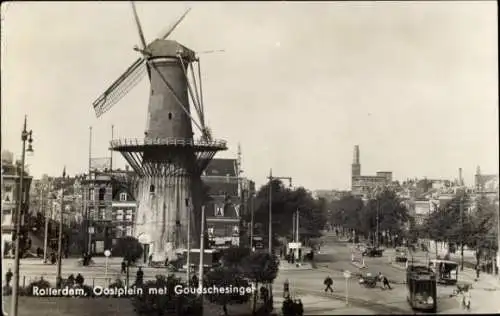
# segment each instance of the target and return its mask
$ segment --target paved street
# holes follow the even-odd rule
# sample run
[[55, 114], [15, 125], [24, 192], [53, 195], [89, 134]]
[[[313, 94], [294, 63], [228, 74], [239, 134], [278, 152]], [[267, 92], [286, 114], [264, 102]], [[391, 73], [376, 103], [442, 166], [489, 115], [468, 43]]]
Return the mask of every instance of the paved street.
[[[306, 270], [281, 270], [275, 282], [274, 288], [276, 308], [280, 313], [283, 294], [283, 283], [288, 278], [292, 297], [301, 299], [304, 305], [305, 313], [318, 315], [327, 314], [414, 314], [406, 300], [406, 292], [404, 264], [390, 262], [389, 258], [394, 251], [388, 248], [381, 258], [365, 258], [366, 268], [358, 268], [351, 263], [351, 250], [352, 244], [341, 242], [331, 237], [327, 237], [328, 242], [321, 249], [321, 253], [316, 256], [317, 268]], [[483, 276], [479, 282], [475, 282], [473, 271], [467, 269], [459, 273], [459, 283], [473, 284], [473, 300], [478, 303], [472, 307], [472, 312], [496, 312], [494, 302], [499, 302], [500, 287], [497, 280]], [[62, 269], [64, 277], [73, 274], [81, 273], [85, 278], [85, 284], [106, 285], [105, 258], [94, 258], [95, 265], [88, 267], [79, 266], [77, 259], [68, 259], [64, 260]], [[51, 282], [55, 282], [57, 266], [44, 264], [38, 259], [23, 259], [21, 266], [21, 281], [27, 285], [30, 281], [41, 276]], [[454, 286], [438, 286], [438, 314], [464, 313], [457, 298], [451, 296]], [[382, 272], [391, 282], [392, 290], [378, 288], [366, 288], [358, 283], [358, 274], [368, 272], [375, 274]], [[107, 279], [113, 280], [118, 277], [125, 278], [120, 273], [120, 258], [111, 258], [108, 263]], [[152, 279], [158, 274], [167, 274], [166, 269], [144, 267], [146, 280]], [[325, 293], [323, 282], [328, 275], [334, 280], [334, 293]], [[346, 304], [346, 283], [343, 274], [344, 270], [349, 270], [353, 276], [348, 283], [348, 304]], [[13, 261], [8, 259], [3, 261], [3, 271], [12, 266]], [[116, 304], [123, 304], [115, 301], [112, 305], [102, 305], [111, 310], [119, 308]], [[424, 262], [426, 255], [418, 254], [413, 258], [417, 261]], [[135, 278], [136, 267], [130, 269], [131, 281]], [[185, 273], [177, 273], [179, 277], [184, 277]], [[40, 308], [45, 304], [51, 304], [41, 302]]]
[[[71, 258], [69, 259], [64, 259], [62, 267], [62, 277], [67, 278], [71, 273], [75, 276], [80, 272], [85, 279], [85, 283], [91, 285], [98, 285], [103, 286], [107, 284], [106, 282], [113, 281], [120, 277], [124, 281], [125, 275], [120, 273], [121, 258], [109, 258], [108, 264], [107, 275], [106, 272], [105, 258], [97, 257], [93, 259], [95, 264], [91, 266], [82, 266], [78, 263], [78, 259]], [[21, 259], [20, 276], [20, 283], [27, 285], [32, 281], [41, 277], [55, 285], [57, 270], [57, 265], [45, 264], [39, 259]], [[145, 280], [154, 279], [157, 274], [168, 274], [166, 268], [155, 268], [143, 267]], [[2, 266], [4, 272], [9, 268], [13, 269], [13, 259], [4, 259]], [[135, 279], [137, 268], [132, 266], [129, 271], [131, 282]], [[176, 275], [183, 277], [186, 273], [176, 273]]]
[[[318, 269], [307, 271], [282, 271], [276, 281], [276, 289], [280, 291], [285, 278], [289, 280], [292, 295], [301, 297], [305, 294], [309, 295], [314, 294], [318, 303], [322, 301], [318, 298], [327, 298], [332, 301], [343, 302], [342, 312], [333, 307], [329, 310], [331, 314], [350, 313], [346, 311], [353, 308], [353, 313], [366, 314], [394, 313], [405, 314], [414, 314], [406, 300], [405, 269], [403, 264], [390, 263], [389, 258], [392, 250], [388, 249], [382, 258], [365, 258], [366, 268], [362, 269], [358, 268], [351, 263], [351, 245], [344, 242], [336, 242], [334, 238], [328, 238], [329, 242], [321, 248], [321, 254], [316, 256]], [[496, 279], [484, 277], [480, 282], [474, 282], [473, 271], [467, 269], [459, 274], [459, 283], [473, 284], [473, 290], [472, 294], [476, 301], [481, 303], [472, 307], [472, 312], [496, 312], [495, 308], [500, 292], [500, 287], [495, 287]], [[388, 278], [393, 288], [392, 290], [383, 290], [379, 288], [366, 288], [358, 284], [358, 277], [353, 277], [349, 283], [349, 305], [345, 306], [345, 280], [342, 274], [344, 270], [349, 270], [352, 274], [363, 273], [368, 271], [374, 274], [381, 272]], [[464, 313], [456, 297], [450, 297], [455, 287], [438, 285], [438, 314]], [[323, 279], [328, 275], [334, 280], [334, 293], [324, 293]], [[305, 310], [307, 314], [317, 314], [314, 304], [305, 304]]]

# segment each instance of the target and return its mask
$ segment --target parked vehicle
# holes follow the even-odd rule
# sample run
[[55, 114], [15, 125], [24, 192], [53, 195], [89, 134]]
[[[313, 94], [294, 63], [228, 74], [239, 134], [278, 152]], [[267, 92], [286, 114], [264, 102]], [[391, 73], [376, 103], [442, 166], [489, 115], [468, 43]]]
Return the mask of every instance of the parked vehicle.
[[447, 284], [456, 284], [458, 279], [458, 263], [454, 262], [455, 261], [443, 260], [434, 259], [429, 261], [429, 268], [436, 274], [438, 283]]
[[405, 248], [399, 247], [395, 249], [396, 254], [395, 255], [395, 261], [398, 262], [406, 262], [408, 259], [408, 250]]
[[363, 252], [363, 256], [374, 257], [382, 257], [384, 249], [375, 247], [367, 247]]

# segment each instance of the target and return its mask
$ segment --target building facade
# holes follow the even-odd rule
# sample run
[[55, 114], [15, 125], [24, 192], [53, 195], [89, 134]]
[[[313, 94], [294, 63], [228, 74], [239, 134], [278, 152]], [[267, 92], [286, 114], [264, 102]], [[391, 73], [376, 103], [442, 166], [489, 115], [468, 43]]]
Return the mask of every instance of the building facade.
[[[1, 225], [2, 256], [8, 256], [12, 255], [12, 243], [14, 239], [14, 235], [17, 209], [20, 202], [19, 197], [21, 166], [19, 162], [13, 163], [13, 155], [9, 152], [2, 152], [2, 158], [1, 175], [2, 179], [1, 184], [2, 185], [1, 189], [2, 201], [1, 208], [2, 212]], [[22, 206], [22, 213], [28, 212], [29, 208], [29, 195], [32, 178], [25, 170], [23, 179]], [[21, 216], [21, 230], [25, 222], [23, 216]]]
[[136, 216], [137, 204], [134, 197], [132, 183], [133, 172], [126, 170], [119, 170], [107, 171], [102, 172], [98, 171], [91, 172], [89, 176], [80, 181], [79, 187], [82, 189], [83, 205], [83, 215], [82, 228], [83, 238], [86, 245], [86, 250], [90, 249], [90, 253], [99, 255], [103, 254], [105, 250], [112, 250], [118, 239], [127, 236], [134, 236], [135, 216]]
[[250, 202], [255, 192], [255, 182], [242, 177], [241, 178], [240, 159], [226, 159], [218, 158], [211, 161], [202, 176], [202, 179], [207, 189], [208, 200], [205, 204], [205, 211], [209, 244], [213, 248], [222, 248], [240, 245], [241, 229], [244, 225], [242, 225], [242, 218], [246, 212], [250, 212]]
[[113, 240], [111, 244], [115, 245], [117, 239], [128, 236], [134, 236], [135, 232], [134, 230], [137, 205], [133, 195], [129, 190], [129, 188], [123, 185], [117, 185], [114, 190], [112, 205]]
[[110, 176], [106, 174], [95, 172], [91, 172], [89, 176], [82, 181], [82, 185], [84, 202], [85, 207], [83, 224], [84, 228], [84, 239], [87, 246], [87, 251], [93, 254], [102, 254], [106, 250], [111, 248], [112, 244], [112, 211], [113, 189], [112, 180]]
[[358, 144], [354, 148], [353, 162], [351, 166], [351, 194], [362, 198], [367, 199], [373, 192], [376, 188], [392, 184], [392, 172], [386, 171], [379, 171], [376, 176], [361, 175], [360, 151]]

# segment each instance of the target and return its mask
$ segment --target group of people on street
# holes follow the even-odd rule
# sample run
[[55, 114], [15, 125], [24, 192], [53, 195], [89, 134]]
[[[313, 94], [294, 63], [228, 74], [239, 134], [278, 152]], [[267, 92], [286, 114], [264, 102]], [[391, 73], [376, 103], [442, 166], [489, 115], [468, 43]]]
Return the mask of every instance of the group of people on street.
[[75, 285], [83, 286], [85, 278], [84, 280], [84, 278], [79, 272], [76, 277], [72, 274], [68, 277], [66, 281], [66, 285], [71, 287]]
[[287, 278], [284, 283], [283, 291], [283, 295], [285, 299], [283, 302], [282, 311], [284, 316], [302, 316], [304, 311], [302, 301], [299, 299], [292, 300], [290, 294], [289, 282]]
[[[382, 282], [382, 289], [386, 289], [387, 287], [390, 291], [392, 289], [390, 285], [389, 281], [386, 276], [384, 276], [380, 271], [376, 279], [381, 282]], [[331, 277], [329, 276], [327, 276], [323, 282], [325, 286], [324, 292], [328, 292], [329, 291], [333, 293], [333, 281]]]
[[303, 316], [304, 312], [304, 310], [302, 302], [300, 299], [293, 300], [289, 297], [283, 301], [282, 312], [283, 312], [283, 316]]

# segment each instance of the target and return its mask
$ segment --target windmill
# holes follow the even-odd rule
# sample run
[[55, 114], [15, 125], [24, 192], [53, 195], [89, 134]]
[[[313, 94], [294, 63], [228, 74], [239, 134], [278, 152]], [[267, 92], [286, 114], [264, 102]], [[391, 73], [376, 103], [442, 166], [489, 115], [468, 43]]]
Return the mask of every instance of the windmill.
[[[150, 82], [150, 94], [147, 113], [146, 131], [143, 138], [111, 140], [111, 149], [120, 152], [137, 174], [136, 199], [139, 203], [135, 219], [135, 235], [144, 246], [146, 252], [153, 255], [153, 261], [164, 261], [166, 257], [175, 257], [175, 250], [187, 248], [188, 240], [198, 241], [201, 225], [200, 217], [202, 204], [201, 183], [200, 175], [217, 152], [227, 149], [225, 141], [214, 140], [205, 121], [202, 90], [200, 61], [195, 52], [175, 41], [168, 38], [189, 12], [189, 9], [169, 27], [162, 36], [147, 44], [135, 6], [132, 1], [132, 8], [141, 44], [133, 48], [142, 55], [92, 104], [98, 118], [108, 111], [147, 74]], [[201, 132], [201, 139], [194, 140], [193, 125]], [[190, 99], [199, 120], [190, 112]], [[195, 216], [187, 216], [190, 212]], [[193, 64], [197, 66], [196, 72]]]

